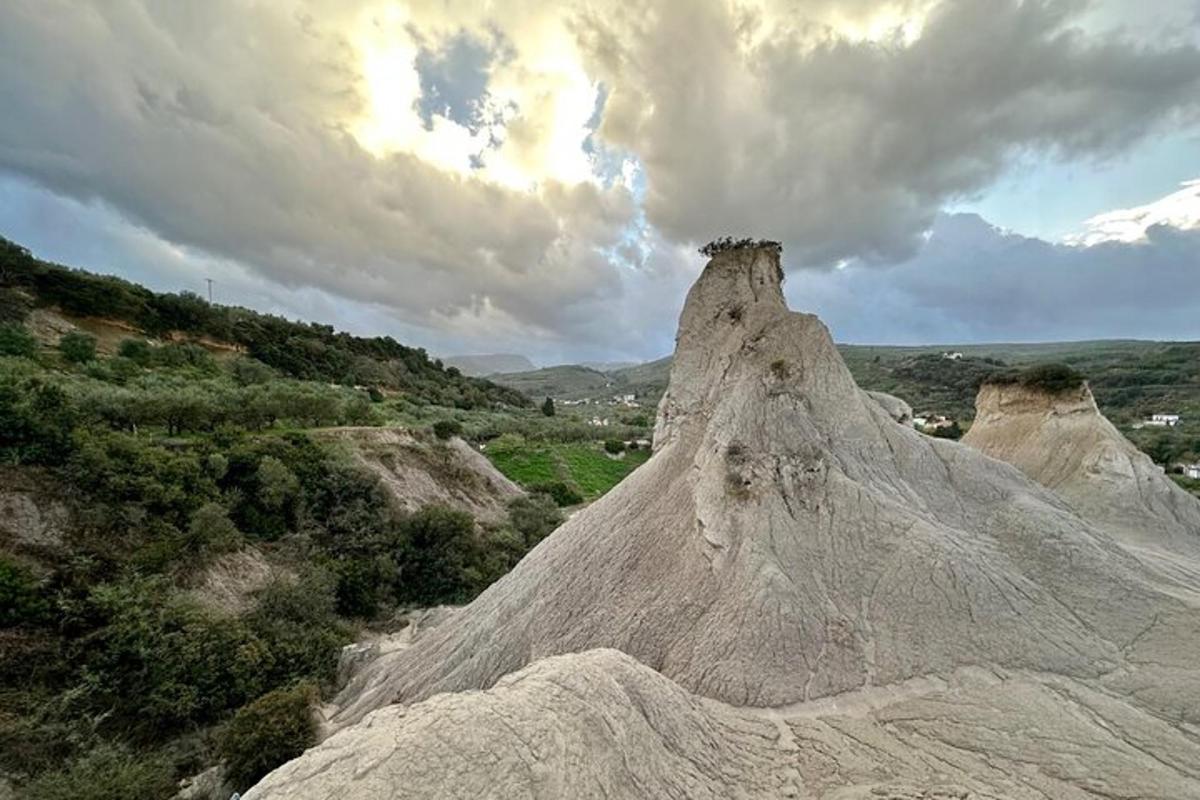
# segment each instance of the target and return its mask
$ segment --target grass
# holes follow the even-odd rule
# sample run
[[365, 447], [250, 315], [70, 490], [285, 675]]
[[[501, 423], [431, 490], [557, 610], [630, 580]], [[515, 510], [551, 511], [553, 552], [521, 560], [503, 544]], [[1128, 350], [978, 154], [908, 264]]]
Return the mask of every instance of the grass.
[[641, 450], [626, 452], [622, 458], [613, 458], [606, 454], [601, 443], [569, 443], [531, 442], [515, 437], [505, 437], [489, 444], [485, 453], [497, 468], [511, 480], [524, 486], [561, 480], [573, 485], [589, 500], [594, 500], [608, 491], [649, 458], [649, 451]]

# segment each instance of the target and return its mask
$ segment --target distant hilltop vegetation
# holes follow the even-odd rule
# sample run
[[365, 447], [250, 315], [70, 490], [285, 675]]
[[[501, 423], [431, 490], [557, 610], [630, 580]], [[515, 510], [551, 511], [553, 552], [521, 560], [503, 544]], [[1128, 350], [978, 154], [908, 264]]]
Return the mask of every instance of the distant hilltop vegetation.
[[239, 307], [211, 304], [193, 292], [159, 293], [119, 278], [73, 269], [34, 258], [27, 249], [0, 237], [0, 324], [22, 324], [40, 309], [52, 309], [73, 318], [82, 318], [122, 328], [124, 337], [139, 333], [152, 340], [191, 339], [208, 348], [241, 351], [292, 378], [397, 391], [422, 402], [469, 409], [501, 404], [523, 407], [531, 403], [523, 394], [462, 372], [429, 357], [423, 349], [404, 346], [390, 337], [358, 337], [318, 323], [301, 323]]

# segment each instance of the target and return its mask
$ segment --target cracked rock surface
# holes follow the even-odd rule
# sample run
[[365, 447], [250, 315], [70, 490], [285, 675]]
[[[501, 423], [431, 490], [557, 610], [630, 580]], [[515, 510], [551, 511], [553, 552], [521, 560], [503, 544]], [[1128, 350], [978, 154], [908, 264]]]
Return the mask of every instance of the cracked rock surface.
[[690, 293], [682, 314], [670, 386], [659, 408], [653, 457], [610, 493], [569, 520], [479, 598], [408, 648], [381, 656], [361, 670], [335, 700], [330, 739], [266, 778], [246, 799], [352, 797], [602, 797], [999, 798], [1200, 797], [1200, 671], [1200, 584], [1186, 572], [1138, 550], [1165, 537], [1154, 529], [1126, 537], [1017, 469], [961, 444], [927, 437], [895, 421], [893, 411], [857, 388], [820, 320], [785, 308], [777, 249], [732, 250], [713, 258]]

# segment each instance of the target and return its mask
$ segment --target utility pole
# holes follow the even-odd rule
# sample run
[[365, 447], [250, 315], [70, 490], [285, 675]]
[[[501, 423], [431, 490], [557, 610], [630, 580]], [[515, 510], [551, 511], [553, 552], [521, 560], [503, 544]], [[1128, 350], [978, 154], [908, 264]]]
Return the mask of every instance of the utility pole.
[[212, 305], [212, 293], [213, 279], [209, 278], [206, 278], [207, 285], [208, 289], [208, 302]]

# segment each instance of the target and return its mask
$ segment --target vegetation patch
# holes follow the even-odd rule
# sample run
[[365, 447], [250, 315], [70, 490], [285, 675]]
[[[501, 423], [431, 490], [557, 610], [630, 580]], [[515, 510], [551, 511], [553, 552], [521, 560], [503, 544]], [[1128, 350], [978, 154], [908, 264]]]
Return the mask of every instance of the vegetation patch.
[[240, 709], [225, 727], [220, 736], [219, 750], [224, 759], [229, 779], [238, 789], [245, 790], [275, 768], [298, 756], [316, 743], [316, 725], [313, 718], [313, 707], [319, 695], [311, 684], [302, 683], [294, 687], [278, 689], [266, 694]]
[[1054, 363], [1037, 365], [1023, 370], [1013, 370], [997, 373], [987, 378], [986, 383], [993, 385], [1015, 385], [1056, 394], [1080, 389], [1084, 382], [1084, 376], [1065, 364]]

